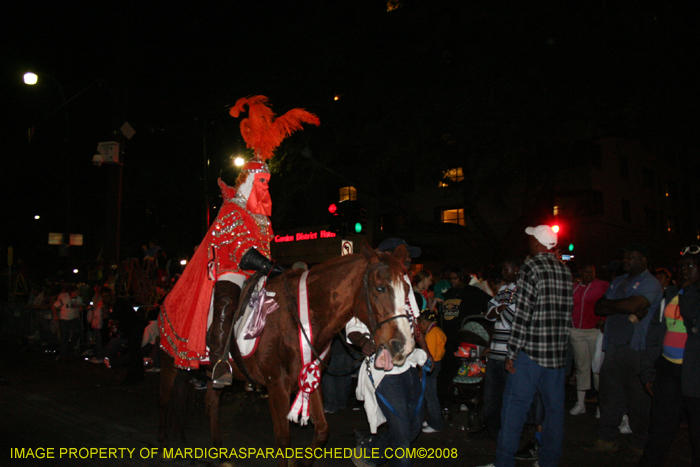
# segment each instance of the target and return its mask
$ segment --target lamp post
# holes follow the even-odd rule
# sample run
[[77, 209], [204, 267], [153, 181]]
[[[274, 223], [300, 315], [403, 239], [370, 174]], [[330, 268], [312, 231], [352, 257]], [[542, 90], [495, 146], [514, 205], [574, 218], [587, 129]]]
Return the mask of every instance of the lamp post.
[[[65, 111], [65, 129], [64, 142], [68, 140], [69, 136], [69, 123], [67, 107], [66, 106], [68, 102], [66, 99], [64, 91], [62, 87], [58, 81], [50, 75], [45, 73], [41, 73], [41, 77], [46, 77], [56, 85], [61, 95], [61, 105], [49, 113], [42, 121], [54, 114], [54, 113], [63, 107]], [[33, 86], [39, 84], [39, 75], [31, 71], [24, 73], [23, 80], [26, 85]]]
[[[77, 135], [71, 135], [70, 130], [70, 122], [67, 105], [90, 89], [96, 84], [102, 82], [99, 78], [93, 81], [81, 90], [67, 99], [62, 86], [59, 81], [52, 76], [43, 72], [40, 73], [28, 72], [23, 75], [23, 82], [30, 86], [41, 84], [42, 80], [46, 79], [53, 82], [59, 90], [61, 99], [60, 105], [51, 111], [38, 122], [42, 122], [50, 117], [63, 108], [65, 115], [65, 131], [64, 144], [68, 144], [69, 140], [72, 141]], [[99, 166], [103, 162], [109, 164], [114, 164], [119, 166], [117, 195], [117, 208], [116, 225], [114, 229], [116, 233], [116, 246], [115, 255], [117, 264], [119, 264], [120, 242], [121, 214], [122, 168], [119, 156], [119, 143], [113, 142], [100, 143], [100, 147], [104, 144], [110, 144], [115, 145], [117, 151], [111, 151], [117, 155], [114, 157], [106, 157], [99, 163], [94, 157], [92, 162]], [[70, 152], [66, 162], [67, 174], [64, 178], [66, 182], [66, 201], [65, 203], [67, 228], [66, 232], [69, 236], [71, 224], [70, 217], [71, 186], [70, 177], [72, 172], [71, 167], [73, 161]], [[120, 129], [125, 136], [129, 139], [133, 134], [133, 130], [127, 123]], [[110, 176], [110, 182], [114, 183], [113, 178]]]
[[121, 156], [120, 143], [115, 141], [101, 142], [98, 144], [97, 153], [93, 156], [92, 161], [93, 165], [100, 166], [104, 164], [109, 165], [116, 165], [118, 169], [117, 202], [116, 211], [115, 248], [115, 256], [114, 261], [116, 266], [115, 287], [115, 292], [118, 293], [119, 287], [120, 243], [121, 245], [121, 214], [123, 178], [123, 162]]
[[[65, 126], [63, 138], [63, 144], [67, 146], [69, 141], [69, 120], [66, 97], [62, 85], [52, 76], [43, 72], [39, 75], [33, 72], [29, 71], [23, 74], [23, 82], [29, 86], [34, 86], [40, 83], [40, 78], [47, 78], [54, 83], [58, 90], [61, 98], [60, 105], [46, 114], [44, 117], [39, 120], [36, 124], [43, 122], [49, 118], [60, 109], [64, 109], [65, 119]], [[65, 197], [64, 202], [65, 218], [66, 224], [62, 242], [59, 248], [59, 256], [68, 256], [68, 250], [71, 227], [71, 186], [70, 179], [72, 158], [68, 157], [68, 162], [66, 165], [67, 172], [63, 178], [65, 180], [64, 195]]]

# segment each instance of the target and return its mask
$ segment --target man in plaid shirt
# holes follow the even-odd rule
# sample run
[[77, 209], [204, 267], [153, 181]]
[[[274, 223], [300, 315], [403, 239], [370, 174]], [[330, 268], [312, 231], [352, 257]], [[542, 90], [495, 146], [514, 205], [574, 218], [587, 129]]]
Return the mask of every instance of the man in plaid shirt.
[[531, 258], [525, 261], [521, 268], [517, 286], [515, 313], [506, 361], [506, 370], [510, 373], [505, 388], [499, 435], [495, 466], [502, 467], [514, 467], [522, 430], [532, 403], [536, 389], [540, 389], [545, 410], [544, 432], [538, 462], [541, 467], [556, 466], [562, 454], [565, 395], [565, 359], [569, 333], [569, 323], [573, 305], [571, 273], [552, 251], [557, 242], [557, 236], [548, 225], [527, 228]]

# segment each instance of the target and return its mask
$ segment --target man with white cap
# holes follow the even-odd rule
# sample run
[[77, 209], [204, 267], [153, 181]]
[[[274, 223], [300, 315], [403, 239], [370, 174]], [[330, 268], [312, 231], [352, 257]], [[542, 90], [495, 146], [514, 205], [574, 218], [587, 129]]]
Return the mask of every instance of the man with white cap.
[[510, 374], [506, 384], [501, 415], [501, 429], [499, 433], [496, 460], [491, 466], [506, 467], [514, 466], [521, 435], [535, 392], [539, 387], [546, 414], [542, 444], [539, 453], [538, 464], [542, 467], [556, 466], [562, 454], [565, 397], [564, 388], [566, 353], [569, 335], [569, 323], [573, 305], [571, 273], [552, 250], [557, 244], [557, 235], [549, 226], [541, 225], [524, 230], [529, 236], [529, 248], [531, 257], [523, 263], [517, 283], [517, 295], [515, 301], [515, 313], [511, 335], [507, 347], [506, 369]]

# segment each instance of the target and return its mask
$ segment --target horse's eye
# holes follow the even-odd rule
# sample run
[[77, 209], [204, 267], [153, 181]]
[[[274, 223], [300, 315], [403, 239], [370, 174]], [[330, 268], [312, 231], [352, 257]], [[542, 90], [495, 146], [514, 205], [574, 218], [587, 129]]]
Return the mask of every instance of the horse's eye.
[[386, 292], [386, 288], [382, 286], [377, 286], [376, 288], [377, 292], [381, 293], [385, 293]]

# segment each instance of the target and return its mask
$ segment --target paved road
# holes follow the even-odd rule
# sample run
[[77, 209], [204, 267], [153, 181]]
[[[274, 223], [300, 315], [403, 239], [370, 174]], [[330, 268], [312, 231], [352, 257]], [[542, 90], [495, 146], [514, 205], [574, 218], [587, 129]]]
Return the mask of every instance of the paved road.
[[[0, 465], [44, 466], [108, 466], [112, 467], [153, 465], [182, 466], [219, 466], [219, 459], [194, 458], [163, 461], [151, 458], [152, 449], [157, 448], [157, 394], [158, 374], [147, 374], [144, 383], [125, 385], [121, 383], [125, 369], [110, 370], [103, 366], [81, 361], [64, 365], [36, 348], [21, 349], [0, 343], [0, 376], [8, 379], [0, 388]], [[221, 413], [224, 448], [274, 449], [274, 438], [266, 400], [244, 392], [240, 383], [225, 392]], [[465, 430], [466, 414], [458, 412], [442, 434], [420, 434], [413, 447], [449, 453], [449, 459], [420, 459], [413, 462], [416, 467], [439, 466], [471, 467], [493, 462], [495, 442], [470, 440]], [[627, 457], [626, 440], [622, 440], [622, 450], [614, 455], [593, 455], [582, 450], [580, 445], [593, 439], [597, 427], [592, 408], [586, 414], [575, 417], [567, 415], [563, 466], [583, 467], [634, 466]], [[186, 442], [174, 437], [174, 448], [204, 449], [211, 447], [203, 406], [204, 391], [190, 390], [192, 401], [186, 415]], [[363, 412], [354, 400], [355, 406], [328, 416], [332, 433], [327, 448], [340, 449], [354, 446], [354, 429], [367, 430], [367, 424]], [[686, 430], [682, 430], [667, 465], [679, 466], [691, 465]], [[293, 447], [307, 447], [312, 435], [312, 427], [292, 427]], [[259, 458], [233, 459], [235, 466], [275, 466], [275, 460]], [[352, 466], [348, 459], [326, 459], [316, 461], [317, 466]], [[14, 459], [22, 448], [25, 456], [54, 455], [53, 459], [41, 458]], [[532, 462], [520, 461], [518, 467], [531, 466]]]

